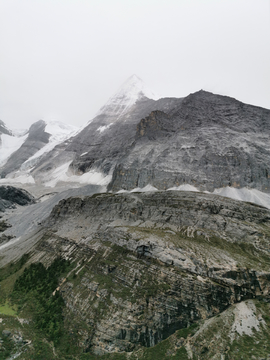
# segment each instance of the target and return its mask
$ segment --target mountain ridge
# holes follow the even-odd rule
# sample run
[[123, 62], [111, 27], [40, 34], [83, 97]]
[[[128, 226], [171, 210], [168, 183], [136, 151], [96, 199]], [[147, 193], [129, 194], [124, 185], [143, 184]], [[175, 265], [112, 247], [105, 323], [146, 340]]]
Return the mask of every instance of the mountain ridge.
[[201, 90], [181, 99], [173, 98], [151, 99], [141, 93], [141, 80], [133, 77], [129, 81], [131, 89], [112, 97], [100, 113], [81, 130], [70, 129], [41, 121], [34, 124], [19, 150], [11, 156], [2, 169], [13, 169], [0, 183], [15, 181], [35, 196], [11, 186], [0, 186], [0, 315], [0, 358], [5, 353], [8, 358], [29, 359], [35, 358], [86, 360], [101, 359], [139, 360], [164, 359], [239, 360], [249, 358], [260, 360], [269, 358], [270, 328], [269, 308], [270, 300], [270, 175], [270, 110], [244, 104], [235, 99], [218, 95]]
[[[268, 165], [270, 161], [270, 150], [267, 144], [270, 133], [270, 111], [256, 106], [245, 104], [231, 97], [218, 95], [202, 90], [193, 93], [184, 98], [165, 98], [154, 100], [140, 95], [144, 86], [140, 78], [132, 76], [107, 102], [93, 119], [84, 127], [68, 136], [39, 157], [32, 155], [33, 160], [21, 164], [17, 174], [27, 175], [27, 180], [45, 187], [49, 184], [79, 184], [84, 183], [98, 184], [106, 182], [110, 191], [131, 190], [135, 188], [145, 188], [148, 184], [160, 190], [188, 184], [202, 191], [212, 191], [225, 187], [241, 189], [246, 187], [269, 193], [270, 170]], [[11, 169], [2, 168], [2, 177]], [[131, 89], [131, 102], [127, 101]], [[10, 164], [15, 160], [11, 158]]]

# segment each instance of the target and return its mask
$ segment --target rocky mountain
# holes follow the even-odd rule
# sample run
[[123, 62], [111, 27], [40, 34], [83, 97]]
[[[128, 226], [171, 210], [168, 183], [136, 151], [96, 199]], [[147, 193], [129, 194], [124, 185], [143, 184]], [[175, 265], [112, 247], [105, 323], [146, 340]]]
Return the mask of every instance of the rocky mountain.
[[[53, 151], [47, 154], [31, 172], [32, 176], [39, 181], [46, 181], [55, 179], [60, 171], [64, 175], [70, 176], [75, 175], [80, 176], [86, 173], [99, 173], [99, 182], [106, 178], [105, 183], [109, 183], [114, 166], [121, 153], [131, 146], [139, 119], [149, 114], [153, 107], [159, 109], [165, 110], [174, 104], [177, 99], [163, 99], [156, 101], [149, 98], [152, 94], [138, 77], [132, 75], [120, 88], [99, 111], [95, 118], [90, 121], [79, 133], [53, 149]], [[71, 180], [66, 176], [62, 176], [61, 181], [67, 181]], [[97, 184], [89, 175], [88, 181]]]
[[226, 186], [241, 188], [247, 186], [269, 193], [269, 148], [267, 144], [270, 122], [270, 111], [241, 103], [233, 99], [201, 91], [190, 95], [182, 101], [180, 106], [166, 112], [154, 111], [147, 117], [141, 120], [137, 126], [134, 147], [124, 155], [114, 171], [110, 189], [143, 187], [149, 183], [159, 189], [164, 189], [186, 183], [191, 184], [200, 189], [209, 191]]
[[52, 150], [56, 145], [64, 140], [73, 133], [77, 131], [78, 128], [58, 122], [52, 122], [46, 123], [42, 119], [31, 125], [31, 126], [26, 133], [17, 132], [13, 133], [11, 131], [2, 135], [3, 139], [1, 146], [1, 152], [0, 159], [1, 163], [0, 173], [2, 178], [6, 177], [10, 179], [18, 178], [17, 183], [24, 182], [23, 178], [33, 183], [34, 181], [28, 171], [39, 161], [42, 156]]
[[[55, 267], [60, 258], [67, 263], [48, 297], [57, 292], [63, 301], [60, 310], [63, 317], [59, 320], [51, 320], [53, 325], [60, 320], [64, 343], [55, 341], [54, 351], [46, 349], [52, 358], [96, 359], [111, 356], [116, 359], [145, 359], [149, 346], [156, 359], [186, 359], [190, 358], [213, 359], [240, 359], [244, 352], [251, 351], [258, 340], [265, 345], [259, 352], [253, 352], [256, 360], [268, 354], [269, 320], [268, 311], [270, 299], [269, 292], [270, 211], [262, 207], [225, 198], [212, 194], [172, 191], [113, 194], [106, 193], [62, 199], [45, 219], [27, 231], [25, 236], [16, 238], [20, 225], [15, 213], [9, 220], [11, 226], [4, 233], [13, 239], [0, 246], [1, 256], [0, 263], [2, 268], [1, 297], [17, 303], [16, 293], [10, 293], [10, 284], [22, 284], [24, 277], [38, 265], [48, 269]], [[5, 325], [0, 324], [0, 329], [37, 344], [39, 336], [29, 321], [29, 295], [32, 302], [36, 303], [35, 292], [28, 292], [28, 297], [20, 290], [24, 302], [17, 314], [23, 322], [23, 327], [2, 314]], [[22, 356], [33, 356], [34, 347], [27, 345]], [[24, 212], [25, 224], [32, 218], [31, 212]], [[50, 333], [44, 324], [43, 337]], [[36, 281], [32, 272], [33, 289]], [[246, 344], [245, 336], [252, 339]], [[38, 204], [28, 206], [36, 209]], [[44, 308], [44, 317], [49, 310]], [[47, 209], [45, 200], [42, 208]]]
[[17, 139], [12, 152], [2, 152], [1, 183], [16, 183], [34, 193], [35, 198], [23, 190], [6, 185], [0, 188], [0, 233], [0, 359], [113, 359], [117, 360], [186, 359], [203, 360], [270, 359], [270, 292], [270, 240], [269, 149], [270, 110], [248, 105], [228, 97], [200, 91], [181, 99], [169, 98], [157, 99], [138, 77], [132, 76], [80, 131], [58, 123], [50, 124], [40, 121], [32, 125], [27, 134], [21, 137], [2, 133], [3, 140]]
[[[85, 184], [108, 185], [108, 190], [116, 191], [140, 188], [150, 185], [161, 190], [188, 184], [201, 191], [213, 191], [227, 187], [237, 189], [250, 188], [265, 193], [269, 193], [269, 171], [270, 149], [268, 145], [270, 120], [270, 110], [244, 104], [232, 98], [213, 94], [202, 90], [183, 98], [166, 98], [155, 100], [152, 94], [138, 77], [132, 76], [105, 105], [86, 126], [71, 137], [67, 137], [39, 157], [36, 157], [34, 162], [25, 160], [27, 156], [15, 154], [1, 170], [2, 177], [20, 167], [20, 171], [27, 171], [33, 182], [47, 186], [73, 182]], [[29, 148], [26, 142], [23, 149]], [[38, 146], [44, 146], [44, 142]]]

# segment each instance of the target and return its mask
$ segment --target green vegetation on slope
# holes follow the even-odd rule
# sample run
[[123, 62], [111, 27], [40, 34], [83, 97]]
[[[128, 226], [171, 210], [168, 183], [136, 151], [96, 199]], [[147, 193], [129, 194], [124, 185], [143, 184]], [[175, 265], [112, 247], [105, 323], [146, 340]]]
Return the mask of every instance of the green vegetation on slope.
[[12, 308], [8, 302], [7, 302], [4, 304], [0, 305], [0, 315], [5, 315], [16, 316], [16, 311], [15, 311], [13, 306]]
[[56, 289], [58, 285], [58, 278], [61, 273], [65, 272], [69, 264], [65, 259], [58, 258], [46, 269], [42, 263], [31, 264], [15, 282], [12, 297], [13, 302], [19, 305], [19, 308], [26, 304], [31, 306], [31, 310], [34, 316], [36, 327], [44, 333], [48, 339], [56, 343], [61, 335], [63, 320], [62, 309], [64, 305], [64, 301], [62, 297]]

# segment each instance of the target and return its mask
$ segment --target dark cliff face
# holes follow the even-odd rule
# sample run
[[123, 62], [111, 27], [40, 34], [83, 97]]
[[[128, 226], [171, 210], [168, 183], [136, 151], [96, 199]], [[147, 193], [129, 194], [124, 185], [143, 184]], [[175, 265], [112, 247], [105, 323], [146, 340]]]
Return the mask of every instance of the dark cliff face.
[[8, 174], [19, 169], [22, 164], [28, 159], [32, 156], [45, 145], [49, 142], [50, 134], [45, 132], [46, 123], [42, 120], [40, 120], [33, 124], [32, 124], [29, 130], [27, 138], [21, 147], [11, 155], [7, 162], [1, 169], [1, 174], [0, 172], [1, 177], [5, 177]]
[[[112, 173], [112, 179], [108, 189], [114, 191], [122, 189], [128, 190], [150, 184], [161, 190], [184, 184], [190, 184], [201, 190], [212, 191], [216, 188], [228, 186], [240, 188], [247, 186], [265, 192], [270, 192], [270, 150], [268, 145], [270, 133], [270, 110], [244, 104], [232, 98], [203, 91], [199, 91], [182, 99], [166, 98], [156, 101], [143, 97], [122, 114], [118, 112], [118, 106], [114, 109], [113, 105], [98, 114], [80, 133], [54, 148], [51, 152], [44, 156], [32, 172], [32, 177], [42, 179], [43, 174], [67, 162], [71, 162], [70, 167], [72, 172], [80, 175], [92, 169], [98, 170], [106, 175]], [[7, 165], [12, 164], [13, 158]]]
[[[114, 191], [122, 189], [128, 190], [150, 184], [161, 190], [184, 184], [190, 184], [201, 190], [212, 191], [216, 188], [228, 186], [239, 188], [250, 187], [265, 192], [270, 192], [270, 149], [268, 145], [270, 133], [270, 110], [244, 104], [232, 98], [203, 91], [199, 91], [182, 99], [165, 98], [155, 101], [143, 96], [127, 109], [118, 102], [106, 105], [99, 113], [80, 133], [57, 146], [50, 152], [44, 155], [31, 171], [31, 174], [39, 183], [48, 172], [65, 163], [70, 162], [70, 172], [80, 175], [93, 169], [113, 177], [108, 189]], [[1, 170], [2, 177], [20, 168], [21, 164], [47, 143], [50, 135], [44, 132], [45, 124], [42, 120], [30, 127], [29, 135], [22, 147], [13, 154]]]
[[14, 186], [0, 186], [0, 212], [4, 212], [6, 208], [11, 208], [17, 205], [28, 205], [34, 203], [35, 201], [34, 197], [31, 194], [25, 190], [13, 187]]
[[112, 181], [109, 186], [109, 190], [131, 189], [149, 184], [160, 189], [165, 189], [187, 183], [193, 185], [202, 190], [211, 191], [216, 188], [227, 186], [242, 187], [249, 186], [268, 193], [270, 189], [270, 151], [268, 145], [268, 141], [270, 134], [270, 110], [244, 104], [230, 97], [216, 95], [205, 91], [199, 91], [182, 99], [166, 98], [156, 101], [145, 98], [140, 99], [125, 113], [120, 116], [113, 113], [100, 113], [83, 131], [49, 154], [42, 161], [33, 174], [55, 167], [55, 163], [60, 164], [64, 162], [68, 156], [69, 160], [73, 160], [70, 166], [75, 173], [81, 174], [88, 171], [92, 168], [97, 169], [105, 174], [112, 173]]
[[144, 97], [139, 100], [127, 111], [123, 115], [113, 112], [101, 113], [95, 117], [91, 123], [87, 126], [77, 135], [70, 139], [60, 146], [58, 146], [51, 152], [43, 158], [41, 162], [33, 172], [34, 176], [40, 172], [44, 171], [48, 168], [52, 168], [66, 161], [67, 156], [73, 160], [70, 166], [75, 173], [81, 174], [88, 171], [92, 168], [99, 169], [106, 174], [113, 170], [114, 166], [120, 162], [124, 154], [128, 153], [133, 146], [136, 136], [136, 129], [137, 125], [141, 119], [149, 114], [153, 109], [165, 111], [175, 107], [177, 103], [181, 102], [181, 99], [167, 98], [156, 101]]
[[266, 192], [270, 191], [270, 171], [269, 167], [270, 151], [267, 144], [270, 133], [270, 111], [265, 109], [244, 104], [234, 99], [200, 91], [185, 98], [178, 106], [164, 113], [156, 110], [139, 122], [133, 147], [126, 152], [116, 166], [109, 189], [114, 190], [142, 187], [150, 184], [160, 189], [164, 189], [186, 183], [191, 184], [201, 189], [211, 191], [215, 188], [226, 186], [242, 187], [249, 186]]

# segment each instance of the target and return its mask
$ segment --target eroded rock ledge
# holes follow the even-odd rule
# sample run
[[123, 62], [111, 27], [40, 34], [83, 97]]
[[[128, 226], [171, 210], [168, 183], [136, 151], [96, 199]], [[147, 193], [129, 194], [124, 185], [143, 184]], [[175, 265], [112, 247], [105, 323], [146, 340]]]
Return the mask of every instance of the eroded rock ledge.
[[60, 255], [75, 262], [76, 266], [72, 274], [60, 284], [60, 290], [66, 302], [65, 320], [71, 332], [80, 327], [81, 345], [87, 352], [90, 348], [98, 354], [110, 351], [131, 351], [139, 345], [152, 346], [179, 329], [188, 325], [197, 320], [208, 318], [223, 311], [235, 302], [258, 297], [269, 301], [269, 291], [270, 211], [262, 207], [209, 194], [171, 191], [167, 192], [120, 194], [100, 194], [89, 197], [75, 197], [60, 201], [43, 225], [44, 234], [32, 254], [31, 261], [41, 261], [48, 265], [55, 257]]

